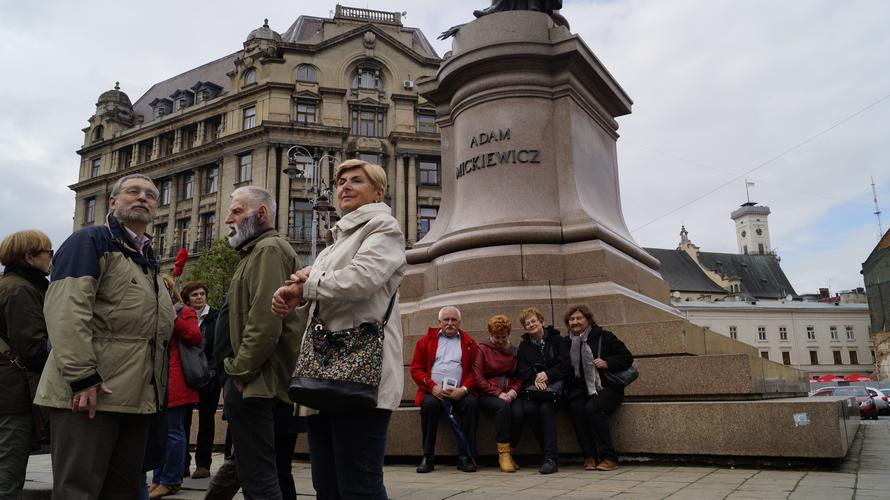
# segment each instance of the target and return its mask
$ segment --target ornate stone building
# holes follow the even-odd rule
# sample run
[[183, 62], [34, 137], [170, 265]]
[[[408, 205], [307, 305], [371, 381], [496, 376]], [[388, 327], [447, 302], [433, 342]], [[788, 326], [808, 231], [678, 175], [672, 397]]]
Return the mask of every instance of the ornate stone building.
[[[102, 94], [84, 132], [79, 181], [70, 187], [76, 192], [74, 229], [104, 221], [110, 189], [117, 178], [136, 171], [154, 178], [160, 190], [159, 209], [153, 228], [155, 247], [169, 260], [182, 246], [195, 256], [228, 231], [223, 224], [231, 191], [242, 185], [258, 185], [274, 193], [279, 205], [277, 228], [293, 242], [299, 253], [308, 256], [313, 213], [313, 161], [319, 165], [321, 187], [329, 186], [335, 162], [356, 157], [380, 164], [387, 170], [389, 182], [387, 200], [402, 225], [409, 247], [425, 233], [436, 216], [440, 198], [440, 141], [433, 107], [415, 92], [414, 81], [436, 73], [441, 60], [420, 30], [403, 26], [400, 13], [337, 6], [333, 18], [301, 16], [282, 34], [274, 32], [267, 23], [249, 33], [243, 49], [156, 84], [134, 103], [118, 86]], [[307, 176], [290, 178], [284, 171], [290, 158]]]

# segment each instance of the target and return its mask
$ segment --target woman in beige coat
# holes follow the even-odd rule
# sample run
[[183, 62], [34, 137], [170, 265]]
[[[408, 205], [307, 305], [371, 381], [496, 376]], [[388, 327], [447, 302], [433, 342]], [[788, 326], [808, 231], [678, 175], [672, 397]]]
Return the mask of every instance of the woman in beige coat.
[[395, 303], [384, 331], [382, 370], [375, 409], [348, 413], [316, 413], [307, 419], [313, 485], [319, 498], [387, 498], [383, 480], [383, 460], [390, 415], [399, 405], [403, 390], [402, 334], [397, 292], [405, 269], [405, 241], [398, 222], [391, 214], [391, 208], [382, 202], [386, 188], [386, 173], [381, 167], [359, 160], [348, 160], [337, 167], [335, 174], [338, 204], [342, 217], [332, 230], [334, 242], [319, 254], [314, 264], [301, 270], [275, 293], [272, 310], [282, 317], [294, 310], [307, 318], [317, 309], [325, 326], [331, 331], [354, 328], [365, 322], [383, 321], [392, 297]]

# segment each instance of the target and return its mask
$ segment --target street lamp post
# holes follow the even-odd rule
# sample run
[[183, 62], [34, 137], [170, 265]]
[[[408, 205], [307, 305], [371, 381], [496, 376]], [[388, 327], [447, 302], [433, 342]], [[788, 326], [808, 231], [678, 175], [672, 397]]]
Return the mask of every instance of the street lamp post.
[[[299, 164], [308, 164], [311, 168], [311, 180], [312, 184], [309, 190], [311, 194], [312, 210], [311, 241], [311, 251], [310, 264], [314, 263], [317, 253], [318, 212], [323, 211], [327, 214], [334, 210], [329, 200], [329, 189], [320, 177], [320, 160], [326, 157], [333, 158], [336, 162], [336, 158], [329, 155], [324, 155], [316, 158], [309, 150], [302, 146], [296, 145], [289, 148], [286, 154], [287, 160], [287, 166], [283, 171], [292, 181], [301, 178], [306, 178], [306, 170], [298, 168]], [[295, 240], [298, 231], [296, 213], [295, 208], [294, 221]], [[298, 162], [298, 158], [304, 158], [309, 161]]]

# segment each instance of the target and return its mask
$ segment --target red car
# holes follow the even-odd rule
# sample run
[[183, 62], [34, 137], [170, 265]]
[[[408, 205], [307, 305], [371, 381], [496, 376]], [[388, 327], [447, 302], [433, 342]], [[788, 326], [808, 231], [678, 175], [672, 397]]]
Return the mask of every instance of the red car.
[[856, 397], [859, 407], [860, 415], [862, 419], [870, 418], [876, 420], [878, 419], [878, 413], [877, 408], [873, 399], [864, 387], [854, 386], [846, 386], [844, 387], [825, 387], [814, 392], [811, 396], [843, 396]]

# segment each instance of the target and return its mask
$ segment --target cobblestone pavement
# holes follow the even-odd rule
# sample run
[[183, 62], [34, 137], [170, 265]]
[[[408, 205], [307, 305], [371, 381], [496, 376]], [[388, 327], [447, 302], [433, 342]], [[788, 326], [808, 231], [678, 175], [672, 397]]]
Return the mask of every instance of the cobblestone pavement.
[[[636, 462], [625, 463], [614, 472], [585, 471], [577, 464], [562, 465], [559, 472], [545, 476], [537, 473], [538, 464], [526, 463], [519, 472], [511, 474], [500, 473], [495, 467], [485, 467], [472, 474], [457, 471], [454, 466], [440, 464], [432, 474], [416, 474], [413, 465], [389, 465], [385, 467], [385, 482], [390, 497], [396, 499], [435, 499], [466, 500], [572, 498], [669, 499], [890, 499], [890, 417], [875, 421], [864, 421], [846, 459], [836, 467], [780, 468], [755, 468], [689, 465], [655, 465]], [[25, 498], [47, 498], [52, 478], [48, 454], [30, 457]], [[314, 498], [308, 462], [294, 461], [293, 468], [299, 498]], [[196, 480], [186, 479], [180, 492], [166, 499], [202, 499], [210, 479]], [[217, 468], [223, 460], [218, 455], [213, 458]]]

